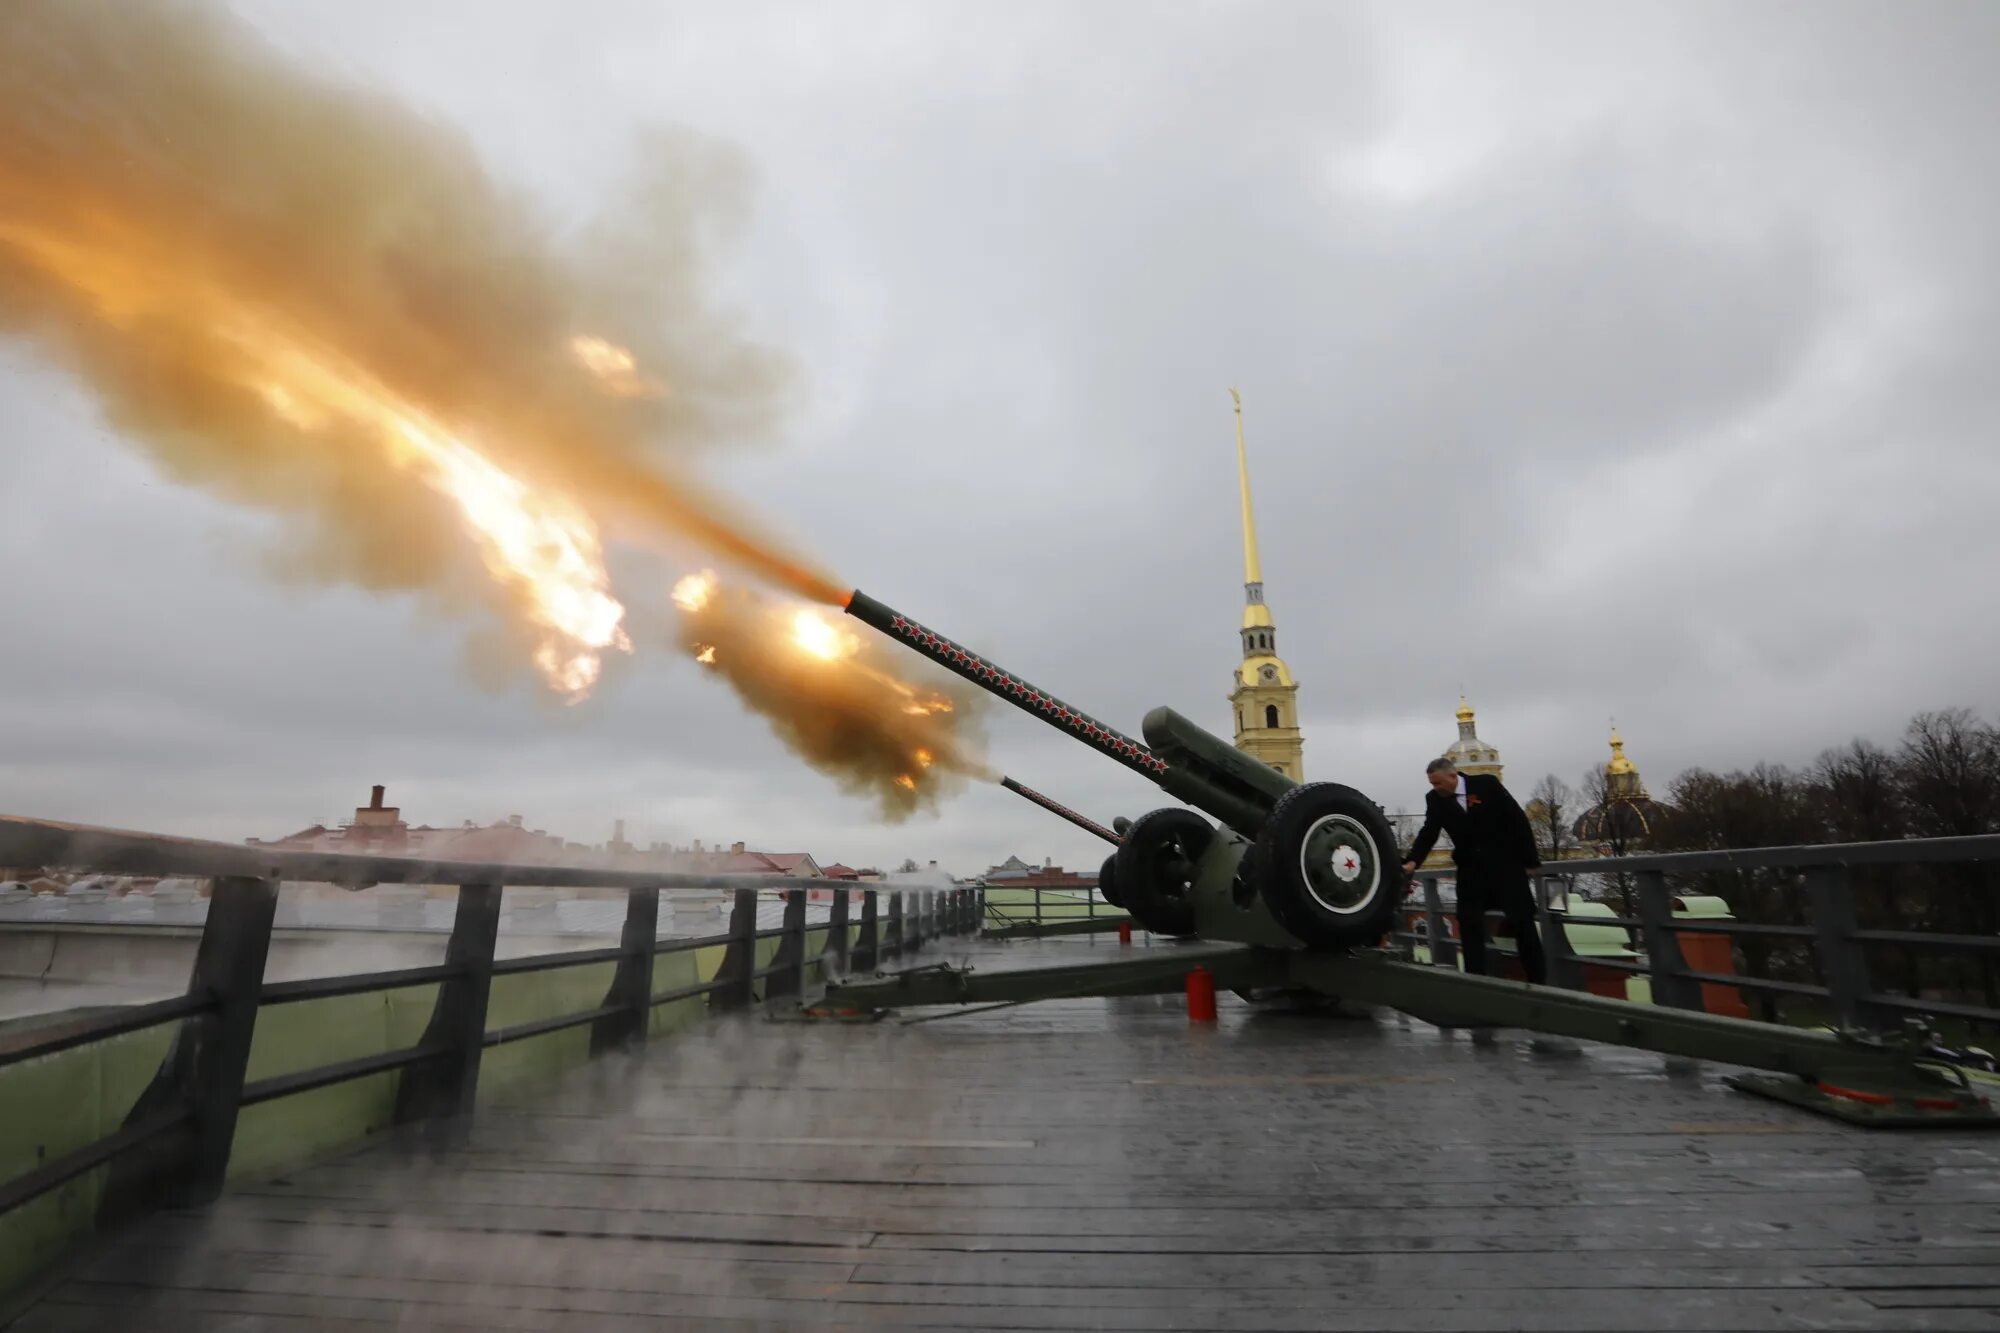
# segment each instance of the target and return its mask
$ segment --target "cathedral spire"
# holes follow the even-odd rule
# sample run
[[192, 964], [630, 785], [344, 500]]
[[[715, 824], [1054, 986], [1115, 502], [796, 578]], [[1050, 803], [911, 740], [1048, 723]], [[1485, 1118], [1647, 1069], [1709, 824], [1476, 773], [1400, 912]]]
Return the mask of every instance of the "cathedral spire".
[[1245, 574], [1245, 608], [1242, 621], [1246, 659], [1255, 652], [1269, 653], [1274, 651], [1274, 623], [1265, 601], [1249, 479], [1240, 394], [1232, 387], [1230, 391], [1234, 403]]
[[1230, 388], [1234, 408], [1244, 554], [1245, 603], [1240, 634], [1243, 659], [1236, 670], [1230, 697], [1234, 716], [1237, 748], [1253, 755], [1297, 780], [1303, 780], [1301, 739], [1298, 728], [1295, 683], [1285, 662], [1277, 655], [1274, 620], [1265, 600], [1250, 488], [1240, 393]]
[[1241, 398], [1237, 390], [1230, 388], [1234, 407], [1243, 536], [1246, 595], [1250, 604], [1262, 604], [1261, 563], [1257, 543], [1243, 428]]

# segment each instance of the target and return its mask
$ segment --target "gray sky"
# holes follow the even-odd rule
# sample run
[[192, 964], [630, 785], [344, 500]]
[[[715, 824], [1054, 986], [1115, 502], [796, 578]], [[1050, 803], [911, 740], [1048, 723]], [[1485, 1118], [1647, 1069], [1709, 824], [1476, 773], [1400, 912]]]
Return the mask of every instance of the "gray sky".
[[[1229, 385], [1243, 391], [1269, 599], [1301, 690], [1308, 778], [1349, 782], [1397, 810], [1417, 804], [1423, 762], [1449, 743], [1461, 686], [1518, 791], [1601, 760], [1609, 715], [1656, 791], [1684, 767], [1799, 761], [1859, 734], [1890, 742], [1913, 710], [1959, 704], [1993, 715], [2000, 644], [1995, 247], [2000, 11], [1987, 4], [1873, 5], [761, 4], [238, 1], [233, 7], [310, 66], [388, 90], [472, 135], [488, 166], [561, 226], [603, 203], [649, 125], [683, 126], [739, 147], [757, 176], [747, 227], [718, 277], [752, 331], [800, 362], [803, 403], [776, 439], [717, 465], [716, 480], [854, 583], [1133, 734], [1146, 708], [1166, 702], [1225, 735], [1241, 586]], [[978, 787], [899, 827], [797, 761], [717, 683], [657, 643], [613, 664], [591, 701], [566, 709], [520, 675], [496, 690], [465, 670], [469, 629], [415, 600], [270, 577], [276, 519], [175, 484], [105, 426], [87, 392], [19, 346], [0, 346], [0, 539], [8, 649], [0, 655], [0, 811], [232, 839], [338, 818], [381, 781], [410, 818], [445, 823], [518, 814], [567, 837], [734, 841], [859, 863], [933, 859], [966, 874], [1012, 852], [1093, 867], [1107, 849], [997, 788]], [[1145, 782], [1008, 708], [989, 720], [994, 766], [1104, 820], [1167, 802]]]

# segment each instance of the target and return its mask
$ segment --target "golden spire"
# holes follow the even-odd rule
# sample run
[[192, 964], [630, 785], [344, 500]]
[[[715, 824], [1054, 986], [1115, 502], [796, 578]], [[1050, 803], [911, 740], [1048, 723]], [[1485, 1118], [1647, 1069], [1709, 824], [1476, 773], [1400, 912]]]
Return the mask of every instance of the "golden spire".
[[1243, 625], [1245, 629], [1272, 625], [1271, 617], [1263, 598], [1260, 557], [1257, 542], [1245, 446], [1240, 393], [1232, 387], [1230, 391], [1234, 404], [1235, 422], [1243, 532], [1246, 604]]
[[1475, 715], [1467, 700], [1465, 695], [1461, 692], [1461, 703], [1456, 715], [1458, 721], [1462, 724], [1469, 723], [1474, 720]]

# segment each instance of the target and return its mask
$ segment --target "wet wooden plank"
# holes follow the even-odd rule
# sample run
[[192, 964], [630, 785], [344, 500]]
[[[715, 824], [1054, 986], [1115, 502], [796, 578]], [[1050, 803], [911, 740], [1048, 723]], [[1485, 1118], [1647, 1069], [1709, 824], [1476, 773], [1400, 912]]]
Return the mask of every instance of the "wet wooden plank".
[[[164, 1214], [111, 1241], [19, 1327], [214, 1327], [233, 1316], [259, 1326], [527, 1328], [744, 1327], [1574, 1329], [2000, 1329], [1990, 1275], [2000, 1267], [2000, 1142], [1970, 1134], [1874, 1135], [1736, 1094], [1712, 1071], [1602, 1047], [1556, 1059], [1507, 1034], [1485, 1045], [1394, 1016], [1363, 1023], [1253, 1014], [1225, 998], [1221, 1024], [1191, 1027], [1177, 998], [1061, 1002], [924, 1025], [805, 1025], [735, 1019], [597, 1063], [556, 1089], [483, 1115], [465, 1147], [436, 1164], [385, 1144], [237, 1191], [203, 1214]], [[1064, 957], [1099, 945], [1025, 945]]]
[[[50, 1306], [49, 1313], [86, 1309], [109, 1326], [138, 1329], [202, 1327], [181, 1317], [197, 1308], [209, 1318], [241, 1321], [320, 1320], [321, 1326], [513, 1329], [662, 1329], [728, 1322], [774, 1327], [870, 1327], [1155, 1330], [1214, 1329], [1216, 1311], [1181, 1308], [1161, 1309], [1076, 1301], [1060, 1307], [965, 1308], [915, 1301], [837, 1300], [837, 1292], [815, 1301], [769, 1300], [752, 1296], [684, 1298], [670, 1310], [604, 1309], [621, 1302], [579, 1292], [575, 1301], [520, 1307], [485, 1300], [473, 1306], [402, 1291], [392, 1300], [283, 1296], [215, 1291], [191, 1294], [193, 1305], [170, 1309], [142, 1295], [128, 1301], [111, 1292], [102, 1300]], [[1488, 1301], [1468, 1292], [1462, 1303], [1409, 1302], [1398, 1306], [1336, 1296], [1299, 1309], [1255, 1309], [1229, 1321], [1229, 1328], [1296, 1331], [1336, 1329], [1408, 1331], [1545, 1329], [1558, 1333], [1717, 1333], [1761, 1326], [1772, 1310], [1766, 1292], [1730, 1301], [1699, 1293], [1663, 1307], [1656, 1293], [1595, 1294], [1589, 1307], [1552, 1305], [1548, 1298]], [[1993, 1325], [1984, 1311], [1926, 1310], [1921, 1323], [1829, 1293], [1804, 1294], [1788, 1307], [1783, 1326], [1837, 1330], [1990, 1329]]]

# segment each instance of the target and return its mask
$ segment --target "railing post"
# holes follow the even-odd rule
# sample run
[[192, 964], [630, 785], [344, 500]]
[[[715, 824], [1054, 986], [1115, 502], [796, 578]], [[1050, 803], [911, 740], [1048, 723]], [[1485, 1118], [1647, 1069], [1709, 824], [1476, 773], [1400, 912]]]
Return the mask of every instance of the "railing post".
[[1879, 1026], [1879, 1012], [1867, 1002], [1872, 988], [1864, 948], [1852, 935], [1858, 926], [1850, 873], [1845, 866], [1818, 866], [1806, 868], [1805, 875], [1820, 959], [1838, 1025], [1843, 1029]]
[[1699, 984], [1686, 975], [1686, 965], [1677, 936], [1672, 929], [1671, 901], [1664, 871], [1636, 871], [1638, 896], [1650, 971], [1650, 982], [1654, 1003], [1682, 1009], [1699, 1010], [1703, 1008]]
[[1581, 963], [1570, 947], [1566, 932], [1567, 891], [1564, 912], [1557, 913], [1551, 905], [1550, 878], [1546, 875], [1537, 877], [1536, 884], [1541, 913], [1540, 924], [1547, 967], [1547, 982], [1552, 985], [1573, 990], [1583, 990], [1585, 985]]
[[1427, 928], [1430, 944], [1431, 961], [1433, 965], [1456, 968], [1458, 964], [1457, 942], [1450, 936], [1443, 913], [1437, 877], [1425, 875], [1422, 879], [1425, 897]]
[[713, 1006], [720, 1009], [737, 1009], [749, 1006], [755, 999], [755, 968], [757, 917], [757, 896], [755, 890], [737, 889], [734, 894], [729, 930], [730, 940], [715, 980], [724, 984], [710, 995]]
[[974, 890], [975, 898], [975, 922], [983, 930], [986, 920], [986, 889], [982, 887]]
[[805, 961], [805, 935], [806, 897], [804, 889], [785, 890], [782, 933], [766, 990], [766, 999], [802, 996]]
[[255, 1026], [279, 886], [275, 879], [226, 877], [213, 880], [209, 908], [190, 979], [189, 993], [208, 991], [216, 998], [216, 1012], [186, 1026], [193, 1039], [179, 1054], [180, 1070], [191, 1098], [192, 1136], [188, 1157], [174, 1196], [180, 1206], [198, 1206], [213, 1201], [224, 1187]]
[[850, 952], [849, 929], [850, 910], [849, 891], [845, 886], [836, 889], [831, 903], [827, 949], [823, 951], [823, 957], [829, 953], [833, 956], [832, 975], [844, 975], [849, 971]]
[[852, 966], [855, 971], [872, 972], [878, 969], [880, 959], [879, 916], [879, 891], [871, 889], [864, 891], [859, 935], [854, 948]]
[[446, 962], [456, 973], [442, 983], [422, 1044], [442, 1046], [442, 1054], [406, 1070], [399, 1087], [394, 1119], [400, 1123], [423, 1118], [431, 1123], [430, 1140], [434, 1147], [448, 1144], [455, 1135], [454, 1121], [461, 1125], [474, 1107], [484, 1041], [502, 893], [498, 884], [466, 884], [459, 887], [452, 935], [447, 943]]
[[900, 958], [905, 951], [903, 907], [903, 895], [901, 891], [894, 891], [889, 894], [887, 952], [890, 957]]
[[592, 1027], [591, 1054], [645, 1040], [650, 1024], [654, 966], [658, 929], [659, 889], [651, 887], [630, 889], [621, 943], [622, 954], [605, 1004], [621, 1006], [621, 1013], [598, 1020]]
[[921, 948], [925, 939], [924, 904], [925, 890], [909, 890], [904, 896], [902, 923], [903, 931], [899, 952], [915, 952]]

